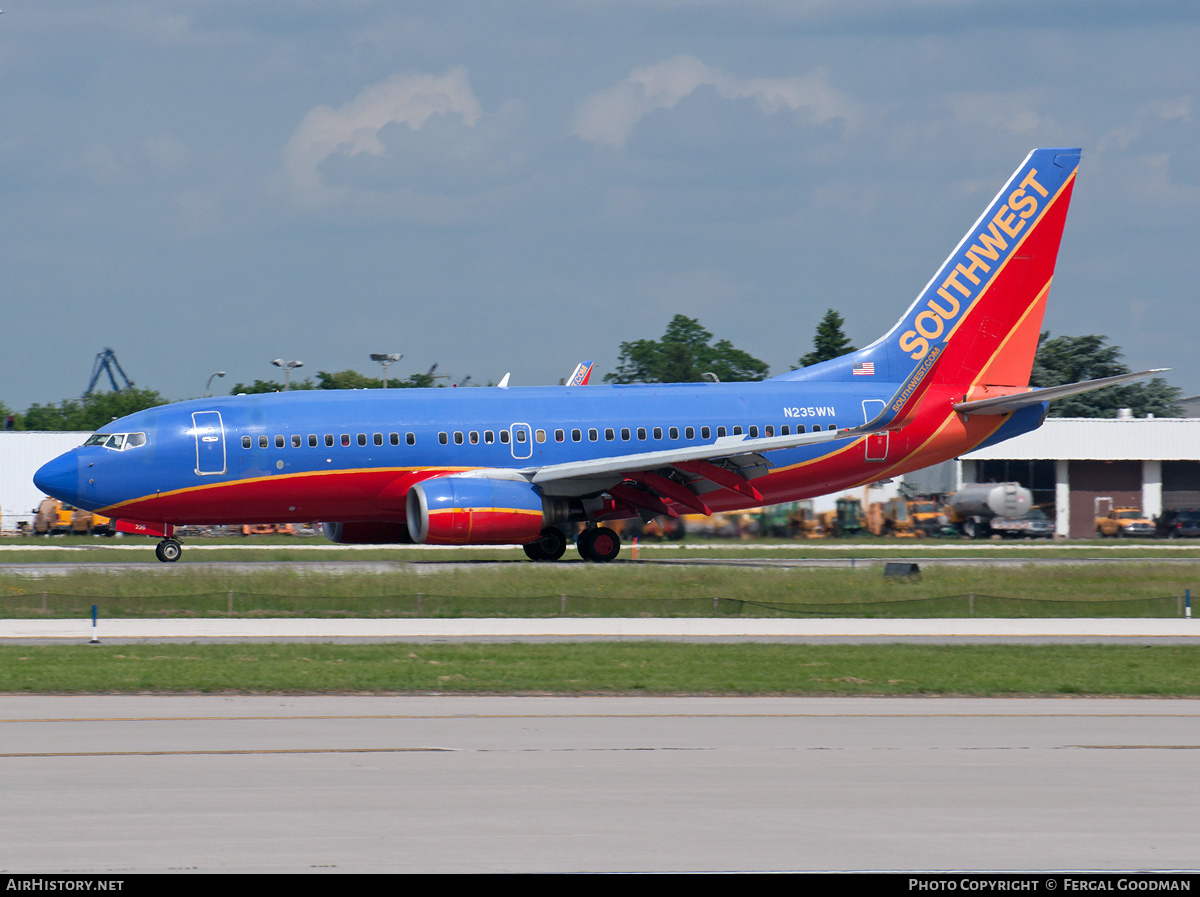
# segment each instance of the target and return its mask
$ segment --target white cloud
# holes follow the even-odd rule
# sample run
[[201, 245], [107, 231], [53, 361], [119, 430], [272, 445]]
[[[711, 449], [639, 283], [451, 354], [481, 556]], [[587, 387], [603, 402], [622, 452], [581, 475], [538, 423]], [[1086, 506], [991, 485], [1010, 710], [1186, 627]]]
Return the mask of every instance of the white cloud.
[[801, 77], [769, 79], [765, 78], [742, 79], [712, 68], [693, 56], [681, 55], [661, 63], [633, 69], [626, 79], [587, 97], [580, 105], [575, 115], [573, 133], [583, 139], [615, 147], [624, 146], [638, 123], [656, 110], [669, 109], [701, 87], [711, 87], [726, 99], [752, 99], [765, 115], [789, 110], [799, 113], [806, 121], [819, 124], [840, 118], [849, 122], [856, 118], [853, 104], [844, 96], [830, 87], [823, 72], [816, 71]]
[[957, 123], [1024, 135], [1033, 132], [1052, 128], [1052, 122], [1037, 112], [1036, 108], [1042, 100], [1041, 90], [1009, 93], [955, 93], [946, 97], [945, 102]]
[[467, 127], [473, 127], [482, 113], [464, 68], [455, 68], [443, 75], [401, 74], [364, 88], [353, 100], [336, 109], [323, 105], [315, 107], [308, 112], [283, 149], [283, 167], [286, 181], [294, 199], [302, 203], [315, 204], [334, 198], [339, 192], [325, 183], [319, 168], [324, 161], [335, 155], [351, 157], [364, 153], [377, 156], [385, 155], [385, 146], [379, 135], [387, 125], [401, 124], [416, 132], [434, 115], [457, 115]]

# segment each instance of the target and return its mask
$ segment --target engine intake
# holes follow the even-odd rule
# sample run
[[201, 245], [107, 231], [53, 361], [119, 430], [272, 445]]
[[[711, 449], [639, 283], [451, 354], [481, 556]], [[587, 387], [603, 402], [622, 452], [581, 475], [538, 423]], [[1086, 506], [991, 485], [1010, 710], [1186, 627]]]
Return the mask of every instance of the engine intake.
[[445, 476], [423, 481], [410, 489], [407, 498], [408, 529], [414, 542], [432, 544], [498, 544], [527, 543], [537, 539], [546, 526], [566, 520], [568, 511], [566, 500], [544, 497], [538, 488], [527, 482], [476, 477]]

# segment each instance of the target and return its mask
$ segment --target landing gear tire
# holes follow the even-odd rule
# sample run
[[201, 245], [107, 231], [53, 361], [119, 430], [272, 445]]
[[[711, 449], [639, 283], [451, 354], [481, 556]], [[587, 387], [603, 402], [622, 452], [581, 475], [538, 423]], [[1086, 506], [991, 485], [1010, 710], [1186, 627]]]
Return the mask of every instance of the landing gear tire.
[[578, 550], [582, 558], [586, 561], [602, 563], [610, 562], [616, 558], [620, 550], [620, 538], [616, 532], [606, 527], [587, 528], [580, 534], [577, 545]]
[[974, 539], [978, 538], [980, 534], [978, 524], [973, 520], [968, 519], [963, 525], [963, 531], [965, 536], [970, 539]]
[[171, 563], [175, 562], [181, 557], [182, 547], [180, 542], [172, 538], [173, 539], [165, 539], [158, 543], [155, 550], [156, 556], [160, 562]]
[[548, 528], [543, 530], [538, 540], [524, 545], [524, 551], [528, 558], [534, 561], [558, 561], [566, 551], [567, 543], [566, 536], [558, 528]]

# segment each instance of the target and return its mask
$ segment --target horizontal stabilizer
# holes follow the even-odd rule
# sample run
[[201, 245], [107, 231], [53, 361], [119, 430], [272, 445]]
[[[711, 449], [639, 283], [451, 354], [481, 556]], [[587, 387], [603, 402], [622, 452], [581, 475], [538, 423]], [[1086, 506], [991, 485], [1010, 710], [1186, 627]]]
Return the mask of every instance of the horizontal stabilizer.
[[1051, 387], [1036, 389], [1023, 393], [958, 403], [953, 406], [955, 411], [966, 414], [998, 415], [1014, 411], [1020, 408], [1099, 389], [1164, 372], [1170, 369], [1154, 369], [1145, 371]]

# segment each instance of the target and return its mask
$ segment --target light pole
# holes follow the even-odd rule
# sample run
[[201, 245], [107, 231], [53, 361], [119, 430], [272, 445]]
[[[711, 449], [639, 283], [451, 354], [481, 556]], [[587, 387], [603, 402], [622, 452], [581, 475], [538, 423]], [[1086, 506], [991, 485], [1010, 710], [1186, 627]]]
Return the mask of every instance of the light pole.
[[383, 388], [386, 389], [388, 384], [388, 376], [387, 371], [388, 367], [402, 359], [403, 354], [387, 353], [371, 353], [370, 358], [374, 361], [380, 363], [383, 368]]
[[211, 397], [211, 384], [214, 378], [218, 377], [222, 378], [226, 376], [226, 372], [222, 371], [218, 371], [210, 375], [206, 384], [205, 398]]
[[278, 358], [271, 361], [272, 364], [285, 370], [285, 384], [284, 391], [290, 391], [290, 372], [295, 368], [302, 367], [304, 362], [296, 360], [286, 361]]

